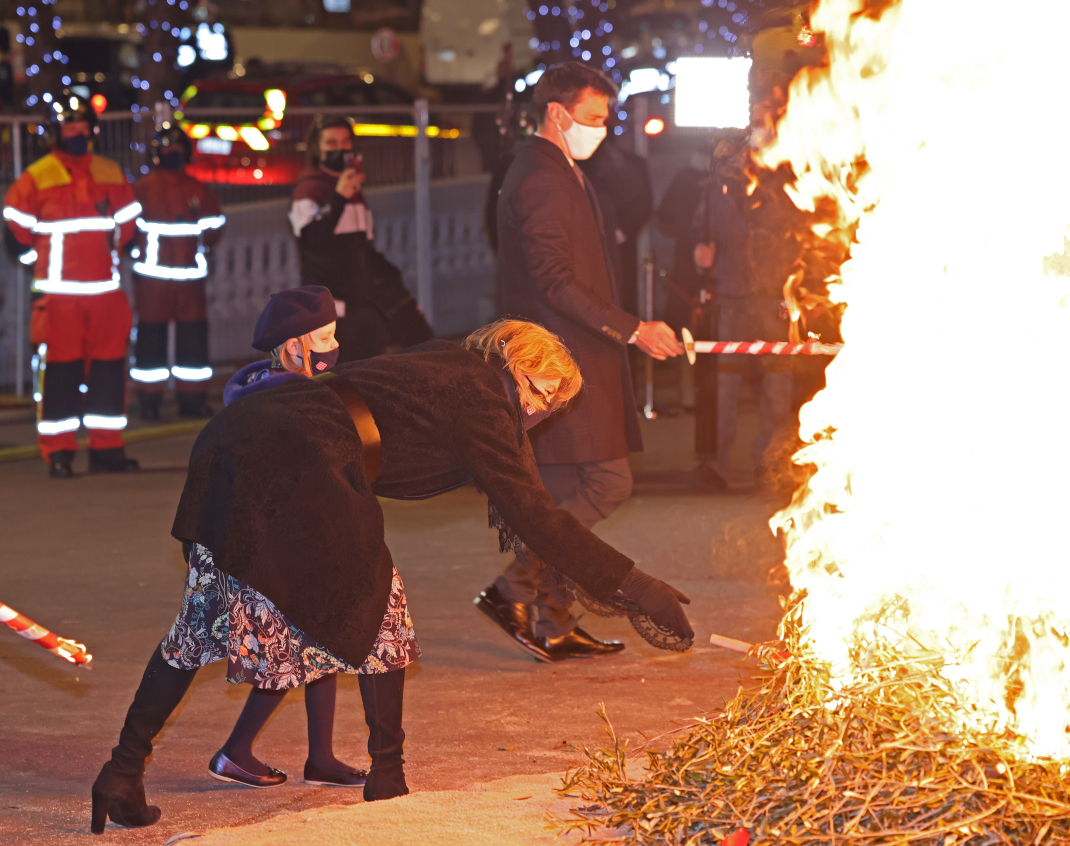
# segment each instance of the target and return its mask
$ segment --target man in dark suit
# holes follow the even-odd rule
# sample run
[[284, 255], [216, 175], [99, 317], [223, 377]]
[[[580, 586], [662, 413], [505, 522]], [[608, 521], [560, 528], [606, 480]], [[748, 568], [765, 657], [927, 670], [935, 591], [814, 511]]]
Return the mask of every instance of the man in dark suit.
[[[626, 348], [630, 342], [657, 359], [678, 355], [681, 349], [673, 331], [665, 323], [645, 323], [621, 309], [620, 281], [614, 275], [608, 239], [595, 191], [574, 161], [588, 159], [605, 136], [610, 100], [616, 96], [616, 86], [600, 72], [571, 61], [545, 71], [534, 90], [534, 104], [539, 113], [538, 132], [522, 142], [503, 182], [497, 210], [502, 301], [505, 314], [538, 322], [562, 338], [580, 367], [585, 387], [567, 410], [531, 431], [531, 440], [544, 485], [558, 504], [588, 528], [615, 511], [630, 495], [633, 482], [626, 455], [643, 449]], [[618, 652], [624, 644], [599, 641], [578, 627], [563, 580], [531, 553], [524, 552], [476, 599], [476, 607], [539, 660], [552, 661]]]

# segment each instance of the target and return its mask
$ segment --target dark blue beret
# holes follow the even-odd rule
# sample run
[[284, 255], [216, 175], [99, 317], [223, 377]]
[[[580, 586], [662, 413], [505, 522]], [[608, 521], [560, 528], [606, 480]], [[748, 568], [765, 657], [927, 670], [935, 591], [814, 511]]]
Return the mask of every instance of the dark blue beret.
[[300, 288], [284, 290], [273, 295], [258, 319], [254, 332], [253, 347], [262, 351], [269, 352], [289, 339], [301, 336], [335, 321], [337, 317], [335, 301], [329, 290], [321, 286], [305, 286]]

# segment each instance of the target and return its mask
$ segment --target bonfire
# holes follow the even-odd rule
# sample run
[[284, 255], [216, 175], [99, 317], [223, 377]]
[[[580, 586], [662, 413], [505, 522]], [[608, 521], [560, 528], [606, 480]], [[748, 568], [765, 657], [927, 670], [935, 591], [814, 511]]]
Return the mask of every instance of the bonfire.
[[993, 0], [820, 0], [810, 22], [828, 46], [829, 65], [799, 72], [773, 140], [755, 156], [762, 167], [790, 166], [796, 178], [786, 189], [799, 208], [825, 216], [814, 235], [851, 241], [850, 257], [829, 284], [829, 298], [843, 307], [843, 349], [828, 368], [826, 387], [801, 411], [797, 463], [809, 467], [808, 479], [770, 523], [785, 541], [785, 564], [794, 593], [786, 603], [779, 642], [756, 647], [762, 682], [696, 723], [669, 751], [651, 754], [646, 773], [626, 778], [624, 749], [593, 753], [565, 790], [586, 797], [571, 823], [608, 842], [713, 844], [734, 836], [771, 844], [1056, 844], [1070, 838], [1070, 559], [1063, 531], [1070, 508], [1070, 360], [1070, 283], [1065, 262], [1044, 258], [1062, 252], [1070, 218], [1070, 175], [1056, 82], [1066, 78], [1064, 37], [1070, 30], [1070, 4], [1057, 0], [1030, 4], [1027, 31], [1009, 5]]

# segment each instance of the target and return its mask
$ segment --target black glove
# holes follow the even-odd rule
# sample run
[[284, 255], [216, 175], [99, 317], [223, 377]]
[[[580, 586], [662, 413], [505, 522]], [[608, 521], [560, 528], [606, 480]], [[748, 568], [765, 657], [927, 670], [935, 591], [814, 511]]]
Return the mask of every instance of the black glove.
[[690, 598], [666, 583], [647, 574], [634, 566], [620, 585], [619, 590], [635, 602], [650, 619], [659, 626], [672, 632], [682, 639], [693, 639], [695, 634], [680, 603], [690, 604]]

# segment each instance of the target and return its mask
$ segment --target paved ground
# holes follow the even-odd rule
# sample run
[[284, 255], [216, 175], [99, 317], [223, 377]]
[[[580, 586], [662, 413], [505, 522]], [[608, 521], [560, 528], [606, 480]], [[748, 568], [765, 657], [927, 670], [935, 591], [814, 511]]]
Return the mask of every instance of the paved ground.
[[[763, 525], [775, 504], [753, 492], [712, 495], [691, 483], [691, 420], [683, 416], [645, 423], [649, 451], [636, 461], [636, 496], [598, 531], [645, 568], [690, 593], [698, 646], [684, 656], [649, 648], [622, 620], [590, 620], [591, 632], [627, 641], [626, 652], [607, 659], [544, 666], [528, 659], [471, 609], [471, 600], [506, 563], [486, 522], [485, 500], [467, 489], [424, 503], [384, 502], [389, 542], [406, 585], [424, 656], [409, 672], [406, 695], [407, 765], [410, 786], [419, 793], [452, 790], [513, 776], [561, 773], [581, 760], [576, 748], [601, 742], [597, 705], [603, 701], [618, 731], [634, 744], [663, 732], [732, 696], [750, 666], [744, 657], [702, 645], [711, 631], [753, 641], [773, 635], [778, 608], [762, 577], [777, 555]], [[67, 665], [5, 629], [0, 631], [0, 844], [56, 844], [88, 841], [89, 787], [114, 741], [145, 662], [177, 612], [185, 565], [169, 532], [193, 436], [138, 443], [131, 450], [147, 470], [135, 476], [49, 480], [37, 460], [0, 464], [0, 599], [63, 636], [83, 640], [95, 656], [91, 671]], [[143, 831], [108, 830], [96, 843], [162, 843], [177, 833], [265, 821], [282, 812], [361, 802], [359, 792], [301, 785], [305, 724], [300, 692], [292, 694], [258, 741], [258, 755], [295, 778], [280, 789], [262, 791], [224, 786], [205, 777], [205, 765], [233, 726], [247, 690], [225, 684], [219, 663], [201, 672], [180, 710], [162, 734], [146, 782], [150, 798], [164, 810], [162, 823]], [[339, 758], [364, 765], [366, 734], [355, 680], [342, 678], [335, 736]]]

